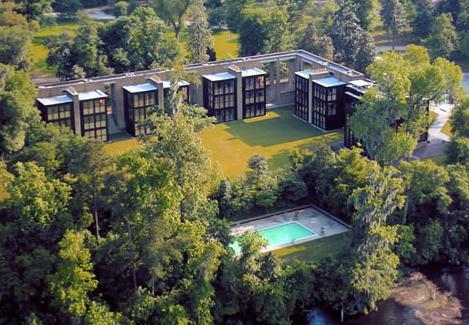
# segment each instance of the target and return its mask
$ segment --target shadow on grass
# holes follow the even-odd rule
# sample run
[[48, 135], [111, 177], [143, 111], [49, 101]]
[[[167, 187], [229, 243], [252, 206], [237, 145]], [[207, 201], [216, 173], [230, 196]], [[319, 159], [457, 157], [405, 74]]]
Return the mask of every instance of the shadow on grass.
[[319, 131], [310, 125], [292, 117], [292, 108], [286, 109], [278, 109], [271, 111], [268, 116], [247, 120], [238, 121], [227, 124], [227, 130], [233, 137], [238, 139], [250, 146], [258, 146], [267, 147], [301, 140], [312, 137], [322, 137], [330, 133]]

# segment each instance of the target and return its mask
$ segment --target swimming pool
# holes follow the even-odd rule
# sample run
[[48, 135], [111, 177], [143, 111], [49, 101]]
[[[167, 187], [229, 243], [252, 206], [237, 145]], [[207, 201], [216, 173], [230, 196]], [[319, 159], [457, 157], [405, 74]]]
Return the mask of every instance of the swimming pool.
[[[296, 222], [290, 222], [282, 225], [256, 230], [268, 241], [267, 250], [271, 250], [279, 246], [290, 244], [294, 244], [296, 241], [308, 238], [317, 236], [317, 234]], [[229, 246], [233, 248], [236, 254], [241, 254], [241, 248], [237, 240], [236, 240]]]

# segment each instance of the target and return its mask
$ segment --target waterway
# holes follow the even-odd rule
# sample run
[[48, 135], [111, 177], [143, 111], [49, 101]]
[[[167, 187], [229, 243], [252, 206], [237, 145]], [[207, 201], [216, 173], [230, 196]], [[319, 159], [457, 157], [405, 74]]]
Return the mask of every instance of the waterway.
[[391, 325], [450, 324], [469, 324], [469, 268], [449, 267], [434, 267], [423, 269], [408, 276], [403, 281], [392, 293], [390, 298], [378, 304], [378, 309], [365, 316], [347, 317], [344, 323], [340, 323], [338, 313], [332, 313], [318, 308], [308, 312], [305, 320], [299, 322], [311, 325], [337, 325], [341, 324], [354, 325], [372, 325], [376, 324]]
[[469, 72], [464, 72], [463, 83], [462, 81], [463, 85], [463, 86], [466, 91], [466, 93], [468, 93], [469, 95]]

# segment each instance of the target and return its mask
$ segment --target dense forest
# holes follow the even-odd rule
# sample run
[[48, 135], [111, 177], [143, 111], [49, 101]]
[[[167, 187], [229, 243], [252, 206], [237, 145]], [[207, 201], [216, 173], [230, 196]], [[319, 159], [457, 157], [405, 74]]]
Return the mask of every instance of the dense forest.
[[[436, 7], [429, 1], [382, 1], [382, 14], [377, 1], [337, 1], [317, 11], [309, 1], [279, 1], [269, 14], [257, 11], [249, 0], [193, 2], [196, 9], [179, 6], [154, 11], [151, 6], [122, 11], [122, 17], [102, 25], [85, 18], [75, 37], [64, 35], [50, 41], [50, 63], [56, 65], [58, 77], [66, 79], [161, 66], [174, 68], [174, 81], [183, 76], [181, 62], [207, 61], [211, 38], [206, 26], [218, 10], [218, 24], [239, 31], [242, 55], [302, 47], [365, 71], [378, 84], [364, 97], [351, 126], [367, 144], [367, 157], [361, 148], [335, 151], [324, 142], [291, 154], [289, 169], [273, 170], [264, 156], [256, 155], [249, 160], [249, 171], [239, 178], [226, 180], [202, 143], [199, 134], [214, 123], [202, 108], [184, 104], [172, 86], [168, 111], [177, 112], [170, 116], [154, 111], [145, 123], [153, 132], [134, 150], [114, 157], [104, 152], [102, 143], [75, 136], [67, 129], [43, 123], [35, 106], [36, 89], [29, 76], [30, 34], [53, 4], [47, 0], [29, 1], [23, 0], [0, 5], [0, 178], [3, 186], [0, 203], [0, 323], [28, 323], [121, 324], [140, 323], [173, 324], [233, 324], [240, 320], [268, 324], [287, 324], [304, 309], [319, 306], [350, 315], [366, 313], [376, 308], [377, 302], [388, 297], [399, 278], [414, 267], [433, 264], [468, 265], [469, 257], [469, 100], [461, 88], [461, 68], [448, 59], [459, 59], [466, 51], [469, 5], [464, 1], [440, 1]], [[351, 224], [350, 245], [342, 254], [318, 261], [281, 261], [273, 254], [260, 252], [267, 242], [257, 233], [247, 232], [238, 239], [242, 250], [238, 257], [231, 247], [230, 222], [246, 216], [297, 205], [306, 202], [312, 202]], [[415, 136], [430, 124], [424, 110], [427, 101], [453, 101], [452, 136], [444, 166], [429, 160], [395, 162], [410, 154], [416, 146]], [[374, 61], [370, 34], [381, 18], [396, 39], [406, 25], [425, 39], [422, 46], [410, 45], [403, 53], [387, 52]], [[186, 59], [181, 59], [177, 39], [167, 38], [163, 27], [169, 24], [177, 35], [187, 9], [206, 13], [198, 23], [190, 26], [194, 36], [208, 43], [193, 41]], [[453, 51], [443, 44], [452, 40], [448, 35], [454, 35]], [[391, 123], [404, 118], [398, 130]]]

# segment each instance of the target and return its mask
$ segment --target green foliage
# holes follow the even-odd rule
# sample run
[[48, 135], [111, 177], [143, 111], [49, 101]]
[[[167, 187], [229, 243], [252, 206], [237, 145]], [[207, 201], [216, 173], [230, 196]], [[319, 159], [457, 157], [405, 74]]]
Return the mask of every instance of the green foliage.
[[383, 21], [383, 25], [386, 31], [391, 34], [394, 40], [399, 34], [406, 25], [407, 24], [404, 7], [404, 4], [402, 0], [382, 0], [381, 16]]
[[454, 28], [451, 16], [448, 14], [442, 14], [436, 18], [431, 31], [429, 38], [425, 39], [424, 42], [425, 45], [429, 50], [433, 57], [441, 57], [448, 58], [458, 47], [458, 39], [455, 28]]
[[233, 32], [240, 32], [241, 29], [240, 24], [245, 18], [245, 9], [254, 1], [250, 0], [229, 0], [225, 2], [226, 18], [226, 22], [229, 29]]
[[32, 35], [30, 31], [22, 26], [14, 26], [12, 27], [0, 27], [0, 62], [1, 64], [17, 66], [22, 69], [28, 69], [30, 60], [29, 53], [31, 49]]
[[76, 14], [79, 10], [83, 8], [82, 2], [79, 0], [62, 0], [60, 1], [56, 1], [53, 3], [53, 7], [55, 11], [60, 12], [68, 16], [72, 16]]
[[82, 19], [75, 38], [64, 34], [57, 38], [49, 39], [47, 45], [49, 49], [49, 53], [47, 59], [47, 63], [51, 66], [55, 66], [57, 69], [56, 75], [60, 78], [64, 80], [96, 76], [110, 74], [113, 70], [108, 67], [108, 61], [106, 56], [100, 49], [102, 42], [98, 35], [97, 24], [87, 19]]
[[359, 21], [354, 12], [354, 8], [352, 4], [349, 0], [345, 0], [340, 2], [339, 8], [335, 14], [330, 34], [332, 39], [335, 52], [335, 59], [340, 62], [344, 63], [345, 65], [353, 68], [362, 71], [371, 63], [374, 55], [374, 46], [370, 35], [360, 26]]
[[366, 145], [367, 152], [372, 158], [384, 163], [390, 162], [396, 159], [410, 156], [415, 148], [418, 136], [427, 129], [429, 123], [428, 112], [428, 102], [441, 102], [445, 94], [457, 99], [460, 92], [461, 71], [455, 64], [439, 58], [430, 64], [428, 55], [423, 48], [412, 45], [408, 47], [405, 54], [400, 54], [393, 52], [384, 53], [381, 58], [369, 66], [367, 70], [372, 78], [377, 84], [376, 88], [369, 91], [363, 96], [363, 100], [349, 120], [350, 125], [357, 137], [362, 139]]
[[125, 1], [119, 1], [114, 4], [113, 10], [112, 12], [115, 17], [125, 16], [128, 14], [129, 10], [129, 3]]
[[433, 2], [429, 0], [419, 0], [416, 4], [416, 14], [414, 18], [411, 23], [411, 25], [414, 35], [422, 38], [427, 37], [430, 35], [432, 27], [434, 23], [435, 18], [434, 17], [434, 9]]
[[171, 24], [175, 32], [176, 39], [179, 40], [179, 36], [184, 23], [184, 19], [187, 11], [191, 3], [191, 0], [174, 0], [170, 1], [162, 0], [152, 0], [151, 3], [157, 15], [162, 19], [167, 22]]
[[35, 20], [42, 18], [44, 14], [50, 12], [52, 8], [51, 6], [54, 0], [18, 0], [18, 9], [17, 7], [18, 12], [22, 14], [27, 17], [28, 21]]
[[0, 64], [0, 107], [2, 108], [0, 111], [0, 156], [18, 151], [25, 145], [26, 134], [27, 130], [32, 124], [37, 123], [39, 119], [39, 115], [37, 110], [34, 106], [34, 99], [36, 91], [34, 86], [31, 81], [30, 77], [24, 72], [20, 71], [15, 71], [14, 68]]
[[211, 31], [207, 19], [207, 14], [202, 0], [197, 0], [192, 2], [192, 16], [193, 18], [191, 24], [187, 29], [188, 40], [187, 41], [187, 48], [190, 54], [189, 59], [191, 63], [204, 63], [209, 60], [208, 49], [213, 49], [213, 44]]
[[365, 29], [370, 31], [374, 29], [378, 25], [379, 21], [379, 15], [378, 10], [380, 3], [376, 0], [352, 0], [355, 7], [355, 13], [360, 22], [361, 27]]
[[306, 50], [330, 60], [333, 60], [334, 49], [332, 44], [332, 40], [329, 36], [325, 35], [320, 36], [317, 30], [315, 21], [310, 21], [300, 35], [304, 35], [298, 40], [298, 48]]

